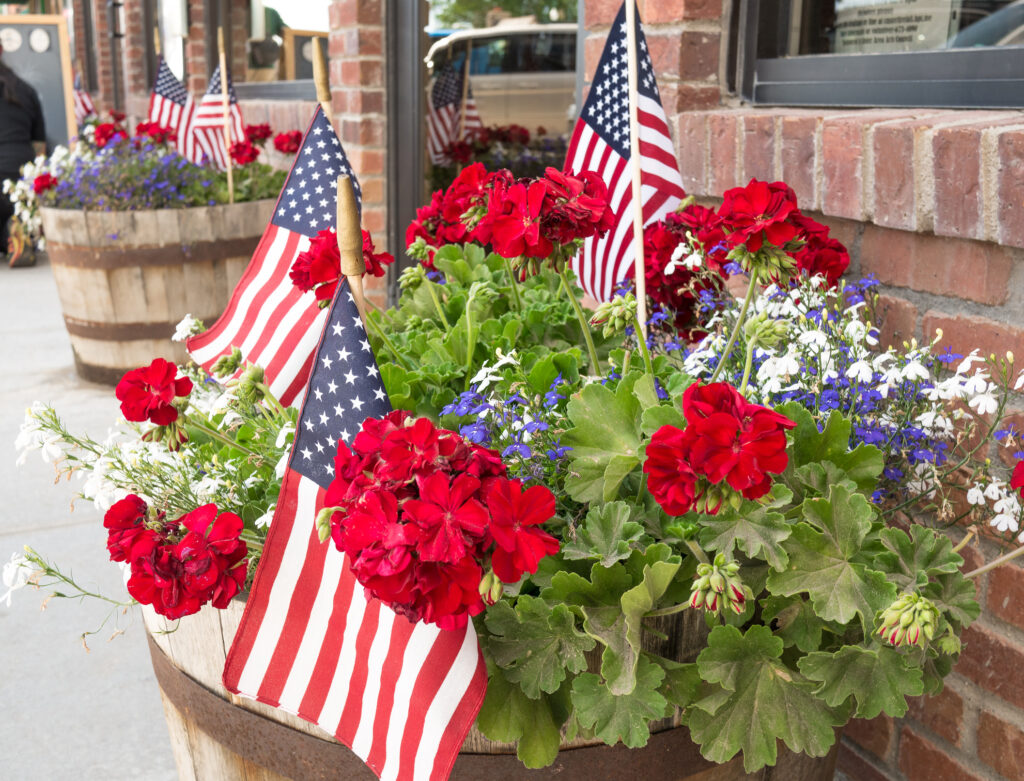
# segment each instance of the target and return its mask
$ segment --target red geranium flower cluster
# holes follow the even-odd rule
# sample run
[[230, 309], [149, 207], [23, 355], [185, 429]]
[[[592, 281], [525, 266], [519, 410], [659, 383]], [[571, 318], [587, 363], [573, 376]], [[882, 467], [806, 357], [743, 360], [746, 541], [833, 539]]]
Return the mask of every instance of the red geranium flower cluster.
[[32, 186], [34, 193], [38, 195], [57, 185], [58, 179], [50, 173], [44, 173], [35, 177], [33, 181]]
[[448, 158], [451, 162], [462, 165], [468, 163], [472, 158], [476, 150], [474, 145], [466, 141], [460, 140], [456, 140], [447, 145], [443, 151], [443, 155]]
[[263, 146], [267, 139], [271, 137], [273, 133], [269, 124], [265, 123], [260, 124], [244, 125], [244, 131], [246, 140], [261, 147]]
[[115, 122], [100, 123], [95, 126], [94, 137], [94, 142], [97, 148], [105, 148], [108, 144], [127, 137], [127, 131], [120, 123], [115, 121]]
[[144, 500], [133, 494], [112, 505], [105, 515], [104, 524], [108, 531], [107, 547], [112, 561], [129, 563], [131, 574], [127, 586], [129, 592], [139, 603], [152, 605], [159, 614], [173, 620], [196, 613], [208, 601], [221, 610], [231, 601], [245, 583], [247, 546], [239, 537], [244, 525], [240, 517], [228, 511], [218, 514], [216, 504], [204, 505], [174, 521], [167, 521], [164, 513], [151, 512]]
[[172, 129], [162, 126], [158, 123], [154, 122], [140, 122], [136, 125], [135, 134], [137, 139], [147, 137], [157, 144], [166, 144], [174, 142], [177, 138], [176, 132]]
[[461, 627], [484, 608], [484, 568], [489, 557], [493, 574], [503, 583], [517, 583], [524, 573], [534, 573], [542, 557], [558, 552], [558, 541], [539, 527], [555, 514], [555, 496], [542, 485], [524, 488], [520, 481], [507, 478], [498, 453], [468, 442], [454, 432], [436, 428], [428, 418], [412, 419], [406, 411], [394, 411], [382, 419], [367, 419], [351, 446], [340, 443], [335, 462], [335, 477], [325, 496], [326, 507], [337, 508], [330, 517], [331, 535], [338, 549], [348, 554], [353, 573], [367, 591], [412, 621], [422, 620], [448, 630]]
[[302, 140], [302, 132], [298, 130], [281, 132], [275, 136], [273, 142], [275, 149], [283, 154], [294, 154], [299, 150]]
[[235, 164], [242, 166], [252, 163], [258, 158], [259, 152], [259, 148], [247, 140], [232, 143], [230, 147], [230, 155]]
[[528, 129], [518, 124], [512, 123], [512, 124], [501, 126], [492, 126], [484, 130], [481, 135], [490, 143], [508, 143], [522, 145], [528, 145], [531, 139], [531, 134]]
[[173, 399], [186, 396], [192, 391], [193, 383], [188, 377], [177, 376], [177, 365], [161, 358], [157, 358], [148, 366], [131, 370], [124, 375], [116, 387], [115, 392], [116, 397], [121, 403], [121, 411], [127, 420], [137, 422], [148, 420], [157, 425], [165, 426], [177, 421], [179, 411], [173, 405]]
[[683, 430], [670, 425], [661, 426], [648, 443], [643, 470], [648, 474], [649, 491], [669, 515], [681, 515], [695, 508], [711, 514], [717, 513], [729, 488], [748, 499], [756, 499], [769, 492], [772, 482], [770, 475], [783, 472], [788, 464], [785, 430], [796, 426], [793, 421], [765, 407], [750, 403], [728, 383], [701, 384], [696, 382], [684, 392], [682, 407], [688, 426]]
[[1012, 473], [1009, 485], [1013, 489], [1019, 490], [1021, 494], [1022, 498], [1024, 498], [1024, 461], [1019, 461], [1016, 465]]
[[[298, 255], [291, 268], [289, 274], [294, 285], [304, 292], [314, 290], [320, 306], [325, 307], [330, 303], [341, 277], [340, 256], [337, 234], [332, 230], [323, 230], [311, 239], [309, 248]], [[386, 272], [386, 267], [394, 262], [394, 257], [388, 253], [377, 253], [369, 232], [362, 230], [362, 252], [367, 274], [377, 277], [383, 276]]]
[[[705, 290], [720, 290], [719, 282], [727, 279], [729, 275], [724, 269], [726, 258], [725, 236], [721, 226], [721, 219], [715, 212], [700, 205], [690, 204], [683, 211], [669, 214], [663, 220], [650, 224], [644, 232], [646, 290], [650, 299], [675, 312], [675, 327], [684, 338], [693, 338], [700, 329], [699, 294]], [[688, 241], [687, 233], [693, 237], [696, 247], [705, 258], [706, 268], [699, 274], [682, 263], [673, 260], [673, 255], [680, 244]]]
[[576, 175], [549, 167], [542, 178], [516, 180], [508, 170], [488, 173], [480, 162], [463, 169], [447, 190], [434, 192], [430, 205], [420, 208], [406, 235], [407, 247], [421, 237], [431, 249], [450, 243], [476, 242], [507, 258], [523, 257], [541, 259], [549, 257], [556, 245], [567, 245], [577, 240], [606, 233], [614, 221], [605, 184], [597, 174], [587, 171]]

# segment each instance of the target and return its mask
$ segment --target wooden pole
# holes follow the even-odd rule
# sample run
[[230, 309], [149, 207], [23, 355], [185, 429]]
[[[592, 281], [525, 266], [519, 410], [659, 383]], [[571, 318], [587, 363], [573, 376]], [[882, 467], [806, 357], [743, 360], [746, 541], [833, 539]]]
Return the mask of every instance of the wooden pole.
[[466, 110], [468, 96], [470, 73], [470, 62], [472, 50], [472, 44], [471, 39], [467, 39], [466, 60], [463, 76], [462, 94], [460, 112], [460, 117], [459, 132], [457, 140], [463, 140], [465, 132]]
[[161, 57], [161, 43], [159, 27], [155, 25], [153, 30], [154, 52], [158, 59]]
[[313, 54], [313, 70], [317, 99], [328, 121], [332, 121], [332, 103], [327, 66], [323, 57], [319, 38], [314, 36], [312, 40]]
[[219, 26], [217, 35], [219, 56], [219, 69], [220, 73], [225, 146], [226, 166], [229, 203], [234, 204], [233, 164], [230, 151], [232, 143], [230, 108], [230, 100], [228, 88], [228, 79], [223, 31], [223, 27]]
[[642, 187], [638, 113], [638, 92], [636, 22], [636, 9], [634, 0], [626, 0], [627, 58], [629, 98], [630, 154], [630, 165], [632, 177], [633, 230], [635, 259], [634, 266], [637, 306], [637, 316], [641, 332], [637, 337], [646, 340], [647, 332], [647, 309], [644, 252]]
[[362, 236], [354, 190], [350, 176], [344, 175], [337, 180], [337, 233], [340, 256], [340, 269], [348, 281], [350, 290], [365, 328], [367, 314], [363, 281], [363, 275], [366, 269], [362, 251]]

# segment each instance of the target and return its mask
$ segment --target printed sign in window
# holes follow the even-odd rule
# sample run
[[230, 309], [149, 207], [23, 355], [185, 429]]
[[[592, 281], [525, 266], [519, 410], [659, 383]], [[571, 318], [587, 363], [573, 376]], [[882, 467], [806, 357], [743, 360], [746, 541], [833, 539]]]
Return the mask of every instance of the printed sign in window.
[[834, 53], [866, 53], [901, 52], [934, 49], [944, 47], [952, 34], [957, 31], [961, 0], [835, 0], [836, 15]]

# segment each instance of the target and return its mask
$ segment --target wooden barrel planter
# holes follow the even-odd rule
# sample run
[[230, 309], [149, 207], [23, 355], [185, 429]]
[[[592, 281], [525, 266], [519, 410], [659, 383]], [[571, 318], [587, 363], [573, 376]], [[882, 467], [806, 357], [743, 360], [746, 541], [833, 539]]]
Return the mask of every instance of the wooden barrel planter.
[[[227, 692], [220, 681], [226, 655], [241, 619], [244, 603], [236, 599], [225, 611], [209, 607], [176, 623], [165, 621], [148, 607], [143, 607], [151, 655], [181, 781], [330, 781], [373, 781], [377, 777], [351, 751], [315, 725], [280, 710]], [[490, 742], [473, 727], [464, 744], [450, 777], [454, 781], [517, 781], [535, 779], [598, 781], [617, 779], [643, 779], [647, 781], [832, 781], [839, 743], [826, 758], [813, 758], [790, 752], [780, 743], [778, 765], [750, 774], [744, 773], [740, 756], [721, 766], [702, 758], [687, 729], [672, 718], [652, 724], [654, 732], [647, 746], [639, 750], [580, 741], [565, 742], [554, 764], [541, 770], [527, 770], [515, 756], [514, 746]], [[659, 629], [674, 628], [673, 654], [683, 660], [695, 657], [706, 635], [702, 616], [686, 611], [679, 620], [659, 619]]]
[[188, 313], [210, 325], [222, 313], [271, 216], [274, 200], [265, 200], [238, 204], [180, 209], [103, 212], [42, 208], [41, 214], [48, 252], [78, 373], [85, 379], [114, 385], [127, 370], [150, 363], [156, 356], [179, 362], [187, 358], [183, 344], [170, 341], [176, 325]]

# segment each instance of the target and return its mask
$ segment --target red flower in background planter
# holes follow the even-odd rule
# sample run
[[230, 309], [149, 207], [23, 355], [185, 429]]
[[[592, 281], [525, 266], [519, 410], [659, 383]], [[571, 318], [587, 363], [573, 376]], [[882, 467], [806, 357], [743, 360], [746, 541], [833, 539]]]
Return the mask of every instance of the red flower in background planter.
[[283, 154], [293, 154], [297, 152], [300, 147], [302, 139], [302, 133], [298, 130], [281, 132], [275, 136], [273, 142], [275, 149]]
[[726, 191], [719, 212], [727, 232], [728, 243], [734, 247], [744, 244], [750, 253], [757, 252], [765, 242], [780, 248], [798, 236], [799, 230], [790, 218], [797, 210], [796, 198], [791, 189], [782, 182], [770, 183], [752, 179], [746, 187], [739, 187]]
[[176, 132], [169, 128], [162, 126], [155, 122], [139, 122], [136, 126], [135, 132], [136, 138], [149, 137], [154, 143], [161, 144], [171, 143], [176, 140], [177, 136]]
[[137, 422], [148, 420], [160, 426], [167, 426], [178, 419], [178, 411], [172, 404], [174, 398], [187, 396], [193, 388], [192, 381], [186, 377], [177, 377], [177, 365], [158, 357], [149, 366], [131, 370], [124, 375], [115, 390], [116, 397], [121, 403], [121, 411], [127, 420]]
[[56, 186], [58, 182], [58, 179], [50, 173], [44, 173], [34, 178], [32, 185], [33, 191], [38, 195]]
[[266, 123], [245, 125], [244, 129], [246, 140], [254, 144], [261, 146], [272, 135], [272, 131], [270, 125]]
[[126, 132], [122, 126], [114, 122], [109, 122], [96, 125], [94, 133], [94, 143], [99, 148], [104, 148], [113, 141], [126, 136]]
[[259, 150], [255, 145], [248, 140], [233, 143], [230, 148], [231, 159], [237, 164], [241, 166], [250, 164], [258, 158]]

